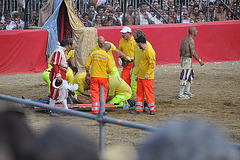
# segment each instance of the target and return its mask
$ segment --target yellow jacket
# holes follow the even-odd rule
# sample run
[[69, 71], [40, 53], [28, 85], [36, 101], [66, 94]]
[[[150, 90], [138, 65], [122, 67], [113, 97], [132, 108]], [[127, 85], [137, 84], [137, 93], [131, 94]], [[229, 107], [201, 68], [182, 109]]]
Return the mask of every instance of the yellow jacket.
[[155, 52], [152, 47], [148, 46], [144, 49], [146, 50], [141, 50], [140, 55], [140, 61], [139, 66], [137, 72], [138, 78], [141, 79], [145, 79], [145, 76], [146, 74], [149, 75], [149, 79], [154, 79], [154, 74], [156, 63]]
[[108, 75], [111, 71], [112, 73], [112, 68], [111, 57], [106, 53], [107, 52], [103, 50], [99, 50], [91, 53], [88, 58], [85, 65], [85, 68], [88, 73], [91, 64], [91, 68], [90, 75], [91, 77], [106, 78], [108, 78]]
[[[140, 62], [140, 55], [142, 51], [139, 47], [138, 44], [135, 44], [134, 51], [134, 65], [132, 73], [136, 75]], [[152, 47], [152, 46], [147, 40], [146, 44], [150, 47]]]
[[134, 58], [134, 47], [136, 43], [133, 36], [132, 35], [129, 41], [128, 41], [122, 38], [119, 43], [119, 50], [123, 52], [125, 55], [131, 57], [129, 58]]
[[[112, 51], [115, 51], [116, 49], [116, 47], [113, 43], [105, 41], [105, 44], [108, 43], [112, 46], [111, 47], [109, 51], [107, 53], [111, 58], [111, 62], [113, 67], [117, 65], [116, 64], [113, 56]], [[101, 49], [97, 43], [93, 48], [92, 48], [90, 53], [95, 52], [93, 51], [101, 50]]]

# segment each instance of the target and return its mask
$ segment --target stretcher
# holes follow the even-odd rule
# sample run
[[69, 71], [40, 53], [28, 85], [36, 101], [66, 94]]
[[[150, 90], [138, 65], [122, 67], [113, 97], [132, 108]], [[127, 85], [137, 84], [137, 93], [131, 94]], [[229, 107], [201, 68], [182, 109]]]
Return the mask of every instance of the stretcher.
[[[70, 109], [83, 110], [91, 110], [92, 104], [68, 104], [68, 108]], [[106, 110], [111, 109], [115, 109], [118, 107], [113, 104], [105, 104], [104, 106]], [[34, 109], [37, 110], [47, 110], [45, 109], [40, 107], [34, 106]], [[62, 104], [55, 104], [56, 107], [62, 107]]]

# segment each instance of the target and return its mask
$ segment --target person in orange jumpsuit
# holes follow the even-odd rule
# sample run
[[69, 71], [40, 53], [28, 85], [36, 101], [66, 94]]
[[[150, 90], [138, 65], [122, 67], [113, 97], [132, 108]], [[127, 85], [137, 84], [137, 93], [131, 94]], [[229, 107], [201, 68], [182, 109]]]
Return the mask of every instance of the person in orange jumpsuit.
[[[126, 65], [128, 66], [123, 66], [123, 68], [121, 76], [124, 81], [130, 86], [131, 86], [131, 78], [130, 71], [132, 67], [133, 63], [134, 62], [130, 62], [134, 59], [134, 47], [136, 43], [133, 36], [131, 34], [131, 28], [127, 27], [123, 27], [121, 31], [120, 31], [122, 35], [123, 38], [120, 40], [119, 45], [119, 50], [123, 52], [128, 58], [129, 59], [123, 58], [127, 61], [131, 61]], [[119, 65], [123, 65], [120, 63], [122, 63], [120, 58], [120, 56], [118, 60], [119, 61]]]
[[[97, 114], [99, 113], [100, 103], [99, 95], [100, 91], [100, 87], [103, 86], [104, 88], [104, 102], [106, 102], [107, 93], [108, 89], [108, 74], [112, 72], [112, 68], [111, 57], [106, 53], [110, 50], [111, 46], [109, 43], [105, 43], [102, 47], [101, 50], [98, 50], [91, 53], [86, 62], [85, 67], [87, 73], [89, 73], [89, 69], [90, 71], [91, 80], [90, 89], [92, 100], [92, 112], [93, 114]], [[91, 71], [90, 68], [90, 64], [91, 66]]]
[[144, 101], [146, 95], [147, 107], [149, 108], [150, 114], [151, 115], [155, 115], [156, 110], [155, 101], [155, 95], [153, 90], [154, 74], [156, 63], [155, 52], [153, 48], [148, 44], [147, 45], [145, 37], [141, 36], [134, 40], [136, 40], [136, 42], [141, 50], [141, 52], [139, 52], [140, 56], [139, 65], [136, 74], [135, 78], [137, 82], [137, 92], [136, 94], [137, 98], [136, 105], [135, 103], [136, 109], [132, 111], [131, 110], [131, 114], [138, 114], [143, 113]]

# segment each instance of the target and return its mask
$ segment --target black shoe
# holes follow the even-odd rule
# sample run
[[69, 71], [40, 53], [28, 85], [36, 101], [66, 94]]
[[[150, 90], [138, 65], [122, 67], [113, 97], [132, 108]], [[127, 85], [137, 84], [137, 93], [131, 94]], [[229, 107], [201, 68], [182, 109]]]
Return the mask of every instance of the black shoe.
[[54, 117], [59, 117], [59, 115], [53, 112], [51, 112], [50, 111], [49, 116]]
[[132, 114], [142, 114], [144, 112], [139, 112], [135, 110], [133, 110], [129, 113]]
[[148, 107], [144, 107], [143, 111], [146, 112], [150, 111], [149, 110], [149, 108]]
[[150, 111], [150, 115], [155, 115], [157, 113], [154, 111]]

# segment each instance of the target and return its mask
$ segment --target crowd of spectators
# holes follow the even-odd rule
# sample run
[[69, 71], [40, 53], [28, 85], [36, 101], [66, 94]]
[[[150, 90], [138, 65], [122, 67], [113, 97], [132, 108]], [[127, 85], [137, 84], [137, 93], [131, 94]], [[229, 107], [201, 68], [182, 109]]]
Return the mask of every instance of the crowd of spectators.
[[175, 23], [191, 23], [220, 21], [231, 20], [236, 20], [237, 18], [233, 13], [239, 17], [240, 17], [240, 5], [237, 1], [233, 0], [228, 1], [227, 4], [222, 2], [218, 0], [210, 0], [208, 8], [206, 0], [195, 0], [191, 1], [188, 5], [184, 5], [180, 6], [175, 4], [174, 0], [167, 0], [169, 1], [164, 1], [161, 5], [157, 0], [152, 3], [153, 8], [144, 2], [139, 3], [136, 11], [132, 4], [127, 4], [125, 16], [124, 17], [123, 7], [117, 0], [113, 5], [109, 4], [103, 4], [89, 3], [87, 12], [82, 13], [77, 10], [75, 10], [76, 13], [86, 27], [114, 26], [133, 25], [159, 24], [163, 24], [168, 23], [172, 24]]
[[[6, 11], [3, 15], [0, 11], [0, 30], [23, 30], [25, 27], [25, 21], [24, 12], [14, 11], [10, 13], [11, 12]], [[30, 19], [29, 26], [38, 26], [38, 15], [37, 11], [32, 11], [31, 14]]]
[[[124, 15], [123, 9], [123, 5], [118, 1], [112, 4], [104, 4], [90, 3], [88, 4], [86, 12], [79, 11], [78, 9], [74, 9], [76, 14], [86, 27], [118, 26], [129, 25], [163, 24], [170, 23], [170, 24], [177, 23], [189, 23], [221, 21], [230, 20], [234, 20], [239, 19], [236, 17], [240, 17], [240, 3], [235, 0], [230, 0], [223, 4], [221, 0], [210, 0], [208, 8], [207, 0], [196, 0], [190, 1], [187, 5], [183, 5], [175, 4], [176, 1], [172, 0], [167, 0], [162, 2], [161, 5], [157, 0], [152, 3], [153, 8], [149, 5], [144, 2], [139, 3], [136, 11], [132, 4], [126, 4], [126, 11]], [[17, 11], [13, 11], [12, 13], [6, 11], [4, 14], [0, 13], [0, 30], [11, 30], [24, 29], [24, 14]], [[38, 26], [38, 15], [36, 11], [32, 11], [29, 26]]]

